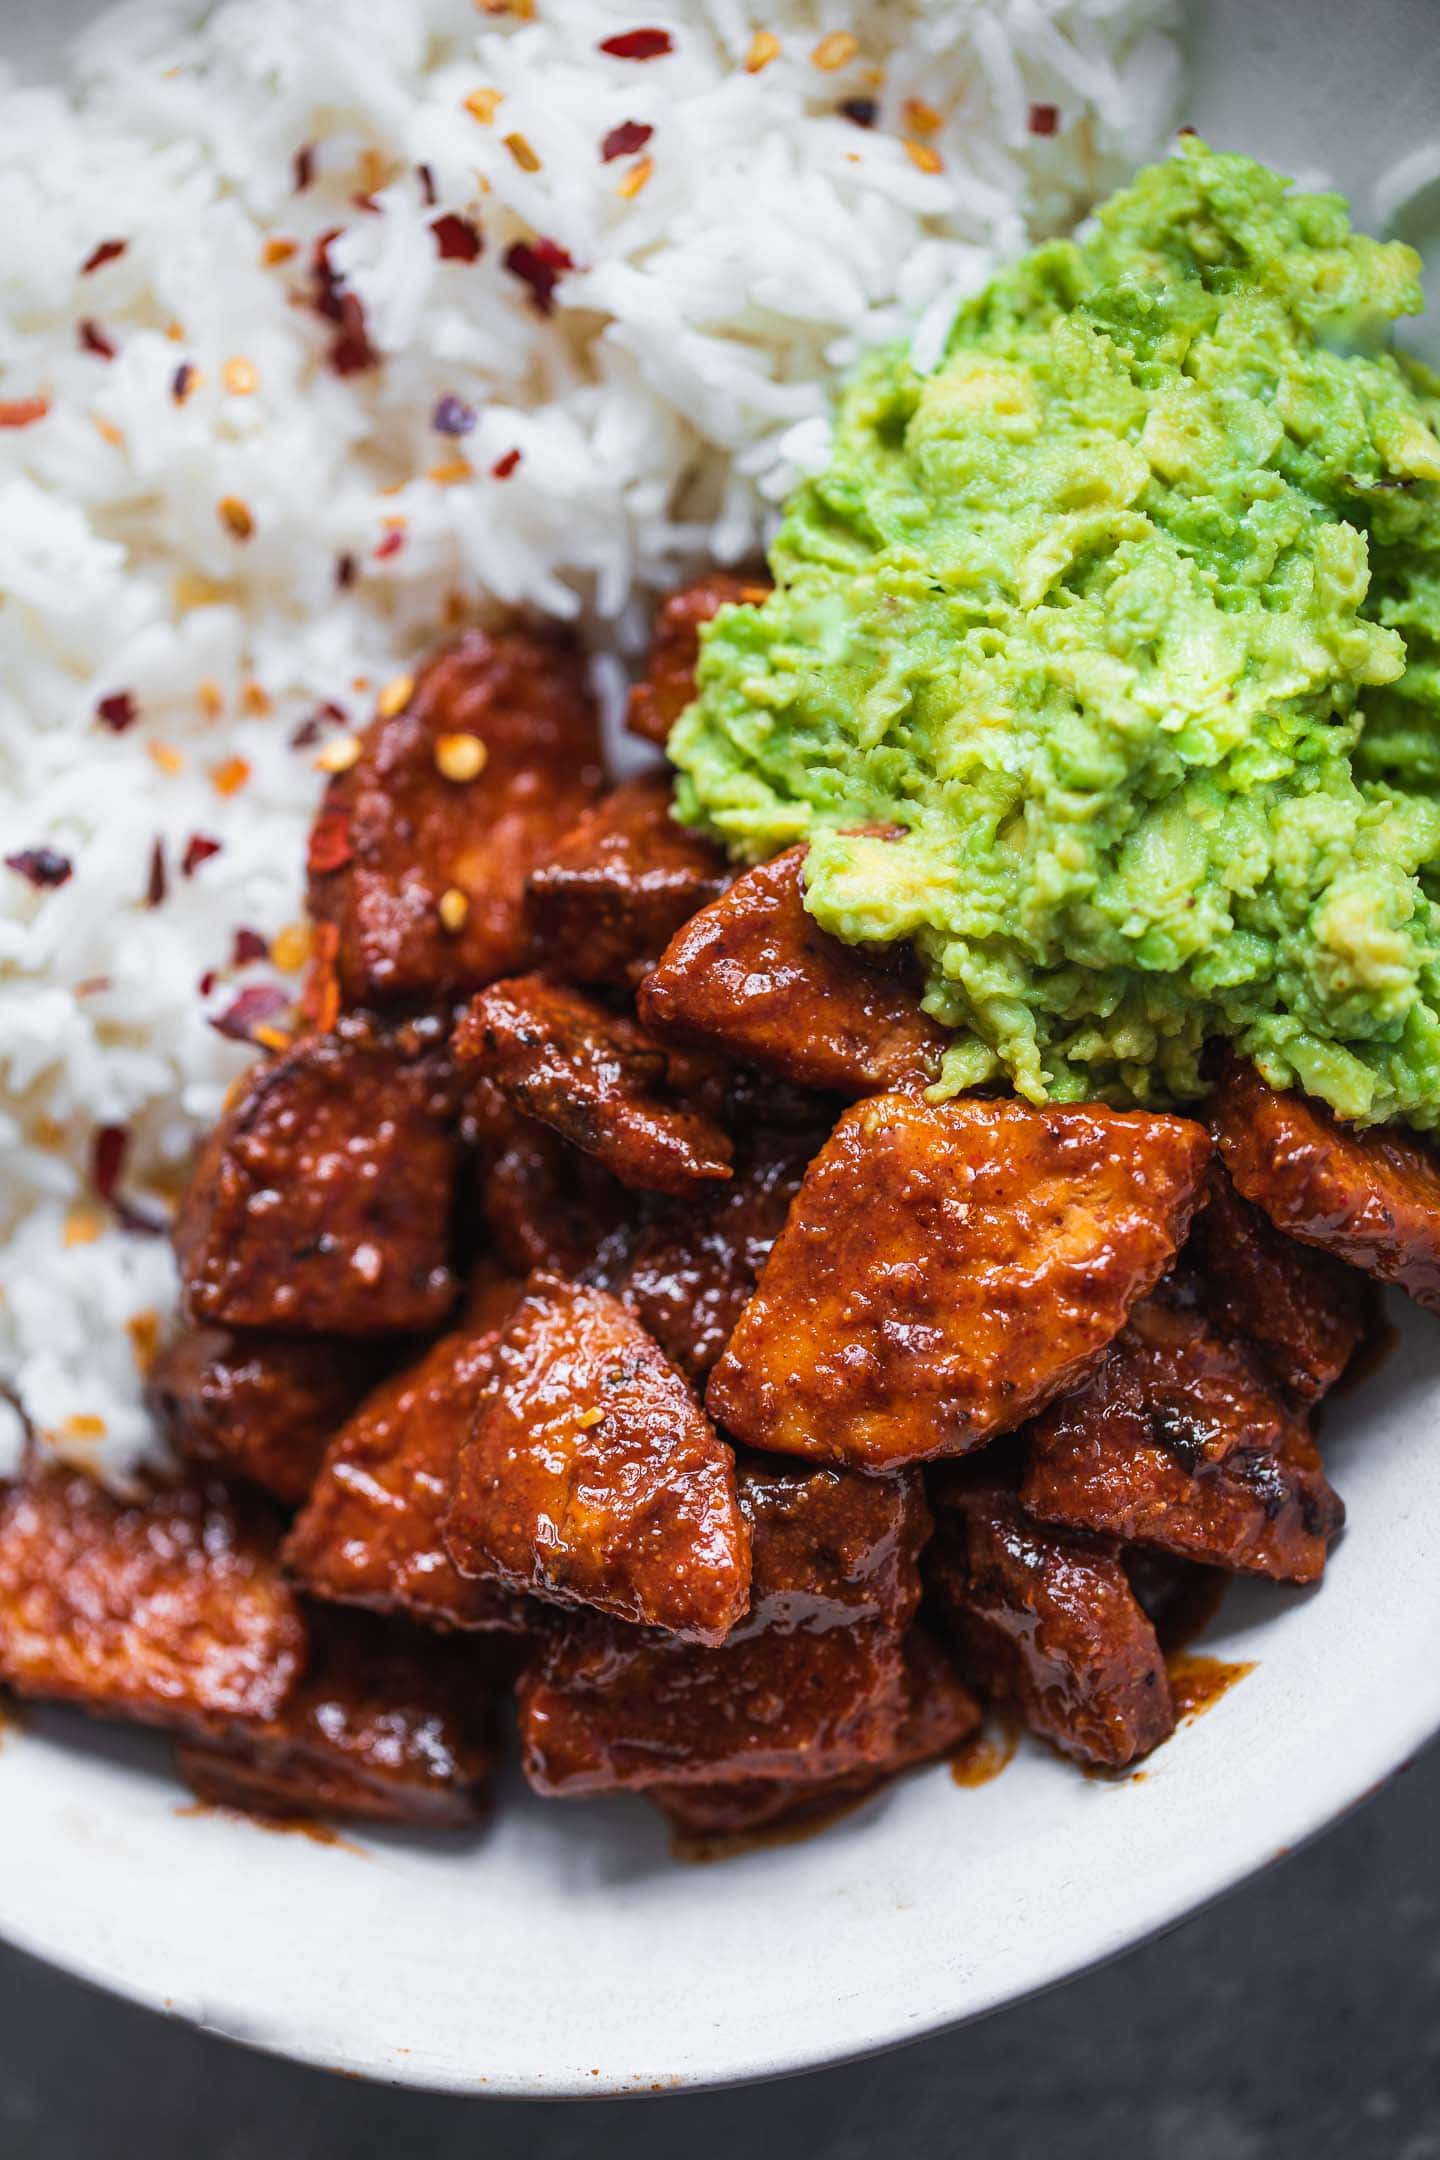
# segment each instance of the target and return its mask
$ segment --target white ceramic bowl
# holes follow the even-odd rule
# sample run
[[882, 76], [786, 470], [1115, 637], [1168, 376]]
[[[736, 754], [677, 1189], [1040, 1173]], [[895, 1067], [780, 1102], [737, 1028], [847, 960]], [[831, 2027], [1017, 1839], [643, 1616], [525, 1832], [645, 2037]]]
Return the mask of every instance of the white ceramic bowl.
[[[1236, 1588], [1206, 1648], [1258, 1662], [1254, 1673], [1158, 1754], [1140, 1782], [1091, 1782], [1037, 1747], [984, 1789], [960, 1789], [942, 1767], [903, 1782], [818, 1838], [700, 1867], [673, 1862], [661, 1824], [638, 1800], [567, 1809], [504, 1791], [494, 1827], [472, 1845], [382, 1834], [326, 1846], [215, 1814], [187, 1814], [163, 1744], [57, 1713], [34, 1714], [0, 1746], [0, 1934], [72, 1971], [219, 2032], [319, 2064], [452, 2091], [552, 2097], [649, 2090], [766, 2077], [911, 2040], [1064, 1978], [1170, 1924], [1319, 1829], [1404, 1762], [1440, 1721], [1440, 1328], [1407, 1311], [1400, 1347], [1373, 1383], [1326, 1414], [1327, 1456], [1351, 1518], [1320, 1593]], [[1306, 173], [1328, 168], [1369, 218], [1377, 174], [1430, 136], [1440, 92], [1433, 0], [1220, 0], [1185, 8], [1196, 52], [1192, 118], [1211, 139]], [[0, 5], [0, 49], [38, 66], [90, 9], [80, 0], [50, 0], [44, 9]]]

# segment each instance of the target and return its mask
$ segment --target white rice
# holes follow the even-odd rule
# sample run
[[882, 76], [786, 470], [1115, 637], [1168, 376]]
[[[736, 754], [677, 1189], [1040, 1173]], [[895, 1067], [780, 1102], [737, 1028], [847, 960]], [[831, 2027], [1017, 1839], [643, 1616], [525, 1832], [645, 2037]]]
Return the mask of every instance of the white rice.
[[[534, 10], [466, 0], [234, 0], [215, 8], [155, 0], [110, 12], [77, 48], [64, 86], [21, 89], [0, 75], [0, 400], [49, 399], [43, 421], [0, 430], [0, 857], [49, 845], [74, 871], [51, 890], [0, 871], [0, 1379], [51, 1445], [119, 1475], [151, 1446], [136, 1352], [174, 1306], [166, 1242], [121, 1231], [90, 1188], [95, 1128], [127, 1129], [126, 1195], [173, 1195], [195, 1138], [248, 1054], [209, 1024], [247, 984], [296, 981], [270, 961], [231, 965], [237, 927], [271, 937], [300, 918], [304, 829], [321, 779], [291, 734], [322, 703], [359, 725], [375, 693], [467, 611], [520, 602], [579, 620], [611, 690], [643, 631], [652, 594], [709, 560], [743, 558], [797, 474], [825, 458], [829, 385], [866, 343], [915, 329], [917, 358], [934, 358], [957, 298], [1038, 235], [1065, 227], [1158, 147], [1174, 120], [1180, 69], [1167, 0], [656, 0], [535, 0]], [[315, 238], [338, 225], [331, 261], [362, 301], [381, 366], [341, 378], [326, 359], [334, 328], [300, 301]], [[569, 252], [548, 318], [503, 258], [539, 235]], [[430, 225], [446, 212], [472, 221], [485, 238], [479, 261], [441, 261]], [[674, 52], [644, 63], [599, 53], [600, 41], [639, 26], [667, 28]], [[632, 120], [654, 129], [643, 149], [602, 162], [601, 138]], [[471, 432], [447, 439], [430, 422], [447, 395], [474, 411]], [[126, 692], [139, 717], [119, 734], [97, 720], [98, 701]], [[838, 68], [816, 63], [821, 34], [849, 30], [858, 47]], [[180, 863], [197, 832], [222, 846], [187, 878]], [[161, 906], [144, 904], [157, 839], [169, 889]], [[243, 503], [255, 529], [236, 539], [216, 507]], [[780, 54], [754, 73], [744, 65], [761, 30]], [[111, 360], [81, 348], [84, 321], [116, 348]], [[859, 98], [879, 106], [869, 129], [836, 109]], [[0, 1401], [0, 1465], [21, 1423]], [[477, 90], [503, 94], [488, 121], [465, 104]], [[296, 156], [310, 145], [315, 179], [296, 193]], [[273, 240], [298, 241], [297, 255], [265, 266]], [[105, 240], [126, 250], [82, 274]]]

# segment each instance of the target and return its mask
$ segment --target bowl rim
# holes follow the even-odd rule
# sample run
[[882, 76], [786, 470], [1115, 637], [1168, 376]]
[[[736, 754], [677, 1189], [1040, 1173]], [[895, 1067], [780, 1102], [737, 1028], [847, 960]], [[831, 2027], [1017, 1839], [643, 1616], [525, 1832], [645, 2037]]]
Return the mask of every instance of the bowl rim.
[[[1396, 1752], [1393, 1730], [1388, 1745], [1376, 1740], [1367, 1756], [1334, 1754], [1353, 1770], [1309, 1806], [1298, 1806], [1279, 1843], [1272, 1842], [1238, 1873], [1221, 1860], [1196, 1884], [1190, 1879], [1138, 1926], [1118, 1925], [1077, 1961], [1060, 1950], [1025, 1984], [995, 1987], [984, 1999], [961, 2006], [943, 2005], [917, 2018], [897, 2016], [856, 2045], [799, 2044], [711, 2073], [655, 2077], [599, 2071], [581, 2082], [465, 2071], [448, 2074], [398, 2058], [384, 2065], [361, 2053], [350, 2058], [283, 2033], [233, 2028], [222, 2018], [183, 2007], [115, 1960], [58, 1954], [35, 1934], [0, 1917], [0, 1941], [63, 1977], [252, 2052], [392, 2089], [482, 2100], [529, 2101], [656, 2099], [770, 2083], [867, 2060], [969, 2027], [1084, 1978], [1188, 1923], [1304, 1850], [1350, 1813], [1370, 1804], [1440, 1736], [1440, 1703], [1412, 1717]], [[943, 1761], [910, 1776], [949, 1775]]]

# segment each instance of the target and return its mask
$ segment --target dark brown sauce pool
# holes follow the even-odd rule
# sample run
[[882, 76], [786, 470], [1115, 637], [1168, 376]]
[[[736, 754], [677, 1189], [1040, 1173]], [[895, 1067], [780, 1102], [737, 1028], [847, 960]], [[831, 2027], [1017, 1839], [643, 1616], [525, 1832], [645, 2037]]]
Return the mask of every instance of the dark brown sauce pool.
[[1255, 1661], [1228, 1661], [1209, 1655], [1185, 1653], [1172, 1655], [1167, 1661], [1167, 1670], [1178, 1723], [1189, 1722], [1208, 1710], [1239, 1681], [1255, 1669]]
[[988, 1784], [1000, 1775], [1012, 1760], [1018, 1745], [1020, 1726], [1018, 1719], [992, 1710], [983, 1726], [949, 1758], [952, 1780], [962, 1787], [977, 1788]]
[[321, 1819], [304, 1815], [271, 1815], [248, 1809], [234, 1808], [202, 1800], [177, 1805], [175, 1812], [179, 1817], [196, 1817], [220, 1814], [243, 1821], [269, 1833], [300, 1836], [315, 1844], [341, 1849], [364, 1856], [365, 1848], [348, 1839], [333, 1825]]

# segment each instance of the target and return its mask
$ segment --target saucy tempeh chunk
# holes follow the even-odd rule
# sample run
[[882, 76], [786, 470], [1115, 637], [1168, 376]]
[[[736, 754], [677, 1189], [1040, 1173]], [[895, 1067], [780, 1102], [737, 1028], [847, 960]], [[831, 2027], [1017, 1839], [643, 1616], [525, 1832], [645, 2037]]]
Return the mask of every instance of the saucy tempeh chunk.
[[430, 1330], [443, 1322], [455, 1298], [449, 1243], [459, 1151], [453, 1128], [453, 1085], [444, 1056], [433, 1048], [358, 1032], [352, 1036], [311, 1036], [252, 1069], [203, 1149], [176, 1222], [175, 1239], [187, 1316], [195, 1321], [296, 1332], [359, 1335]]
[[525, 1603], [496, 1585], [462, 1578], [444, 1548], [441, 1532], [461, 1451], [478, 1405], [494, 1380], [499, 1341], [522, 1287], [488, 1269], [476, 1278], [460, 1326], [432, 1345], [420, 1362], [378, 1388], [333, 1438], [307, 1504], [295, 1522], [285, 1548], [285, 1562], [308, 1591], [318, 1598], [406, 1615], [442, 1628], [521, 1630], [527, 1624]]
[[755, 1461], [741, 1463], [738, 1490], [753, 1533], [752, 1610], [719, 1648], [702, 1648], [586, 1614], [567, 1620], [549, 1637], [519, 1685], [525, 1774], [538, 1792], [566, 1796], [620, 1788], [772, 1778], [815, 1782], [871, 1768], [890, 1759], [903, 1706], [903, 1646], [919, 1597], [918, 1555], [931, 1523], [917, 1478], [864, 1479], [838, 1471], [790, 1469]]
[[635, 1197], [594, 1159], [569, 1146], [552, 1129], [515, 1114], [509, 1138], [490, 1161], [477, 1165], [475, 1203], [492, 1252], [508, 1268], [522, 1277], [539, 1268], [574, 1277], [596, 1265], [613, 1245], [625, 1245]]
[[1261, 1210], [1241, 1197], [1218, 1161], [1211, 1172], [1208, 1203], [1199, 1211], [1183, 1259], [1184, 1273], [1204, 1311], [1221, 1334], [1248, 1342], [1260, 1362], [1291, 1398], [1304, 1404], [1319, 1399], [1339, 1380], [1372, 1322], [1374, 1292], [1366, 1278], [1336, 1258], [1281, 1233]]
[[647, 679], [632, 690], [627, 724], [630, 732], [663, 749], [674, 724], [695, 695], [701, 628], [727, 604], [758, 606], [772, 589], [764, 574], [748, 577], [713, 570], [690, 586], [670, 594], [659, 606], [653, 624]]
[[1091, 1381], [1050, 1409], [1033, 1430], [1023, 1492], [1026, 1507], [1037, 1517], [1106, 1533], [1220, 1567], [1300, 1583], [1319, 1579], [1329, 1545], [1343, 1522], [1343, 1507], [1326, 1480], [1309, 1428], [1263, 1381], [1249, 1359], [1192, 1312], [1157, 1299], [1142, 1304]]
[[76, 1702], [97, 1714], [209, 1733], [235, 1718], [267, 1718], [278, 1714], [298, 1679], [306, 1653], [306, 1632], [298, 1604], [279, 1567], [277, 1520], [263, 1503], [245, 1501], [218, 1483], [194, 1480], [159, 1488], [133, 1500], [119, 1498], [82, 1473], [54, 1466], [0, 1490], [0, 1679], [22, 1695]]
[[176, 1754], [181, 1774], [201, 1799], [265, 1816], [319, 1813], [440, 1828], [466, 1827], [485, 1813], [493, 1758], [492, 1705], [486, 1676], [470, 1645], [443, 1641], [395, 1622], [316, 1608], [309, 1615], [311, 1652], [298, 1689], [275, 1716], [250, 1726], [239, 1724], [217, 1739], [181, 1741]]
[[667, 775], [649, 772], [621, 784], [591, 808], [530, 877], [527, 896], [528, 915], [544, 965], [568, 980], [630, 989], [652, 968], [679, 927], [724, 890], [729, 878], [723, 854], [710, 843], [679, 826], [670, 813], [672, 789]]
[[1161, 1648], [1114, 1548], [1103, 1540], [1031, 1521], [1013, 1493], [996, 1483], [952, 1487], [939, 1502], [941, 1526], [927, 1563], [927, 1577], [941, 1609], [975, 1662], [987, 1691], [1015, 1700], [1028, 1726], [1066, 1753], [1105, 1767], [1122, 1767], [1170, 1737], [1176, 1720]]
[[193, 1462], [257, 1485], [287, 1506], [298, 1506], [308, 1495], [333, 1434], [380, 1378], [389, 1359], [385, 1348], [341, 1337], [308, 1337], [204, 1327], [180, 1330], [159, 1353], [147, 1378], [147, 1398], [178, 1451]]
[[773, 1131], [755, 1127], [738, 1142], [733, 1181], [687, 1200], [659, 1200], [633, 1234], [624, 1263], [612, 1271], [612, 1285], [666, 1352], [699, 1385], [723, 1351], [754, 1288], [811, 1159], [827, 1136], [824, 1127], [803, 1131]]
[[447, 1548], [461, 1571], [556, 1604], [587, 1605], [612, 1616], [705, 1643], [720, 1643], [748, 1608], [751, 1534], [738, 1506], [733, 1452], [714, 1430], [685, 1380], [624, 1306], [602, 1290], [537, 1275], [514, 1312], [498, 1348], [494, 1384], [464, 1444], [444, 1532]]
[[370, 724], [358, 762], [331, 780], [311, 838], [309, 904], [313, 919], [328, 931], [341, 1002], [349, 1008], [412, 999], [433, 1002], [470, 991], [526, 964], [530, 940], [524, 905], [526, 879], [599, 792], [602, 774], [597, 722], [579, 652], [560, 638], [529, 629], [491, 636], [472, 631], [424, 669], [402, 709]]
[[742, 1836], [819, 1817], [869, 1793], [888, 1778], [942, 1756], [969, 1738], [981, 1723], [981, 1707], [932, 1636], [917, 1626], [906, 1639], [900, 1684], [903, 1706], [887, 1755], [855, 1773], [813, 1783], [782, 1779], [748, 1779], [725, 1783], [650, 1787], [647, 1796], [683, 1836], [701, 1838]]
[[641, 1021], [657, 1033], [753, 1062], [789, 1081], [851, 1097], [934, 1080], [947, 1036], [922, 1010], [917, 994], [903, 978], [868, 963], [858, 952], [821, 930], [803, 907], [804, 847], [796, 847], [743, 875], [678, 932], [636, 994]]
[[1203, 1128], [1184, 1119], [1089, 1106], [1036, 1109], [1017, 1101], [964, 1100], [932, 1105], [916, 1097], [889, 1094], [849, 1109], [810, 1168], [754, 1294], [708, 1384], [706, 1403], [718, 1421], [752, 1446], [878, 1470], [967, 1451], [1019, 1423], [1086, 1372], [1172, 1259], [1205, 1176], [1211, 1148]]
[[1341, 1124], [1326, 1108], [1301, 1094], [1271, 1091], [1252, 1066], [1233, 1064], [1211, 1101], [1213, 1126], [1224, 1164], [1240, 1194], [1260, 1207], [1281, 1232], [1330, 1252], [1383, 1281], [1396, 1283], [1428, 1309], [1440, 1313], [1440, 1158], [1418, 1138], [1390, 1127], [1361, 1131]]
[[684, 1192], [696, 1183], [728, 1179], [734, 1145], [712, 1117], [676, 1099], [667, 1051], [632, 1022], [575, 991], [532, 974], [493, 985], [476, 998], [457, 1031], [455, 1046], [460, 1059], [474, 1061], [524, 1115], [546, 1124], [630, 1186], [660, 1192]]

